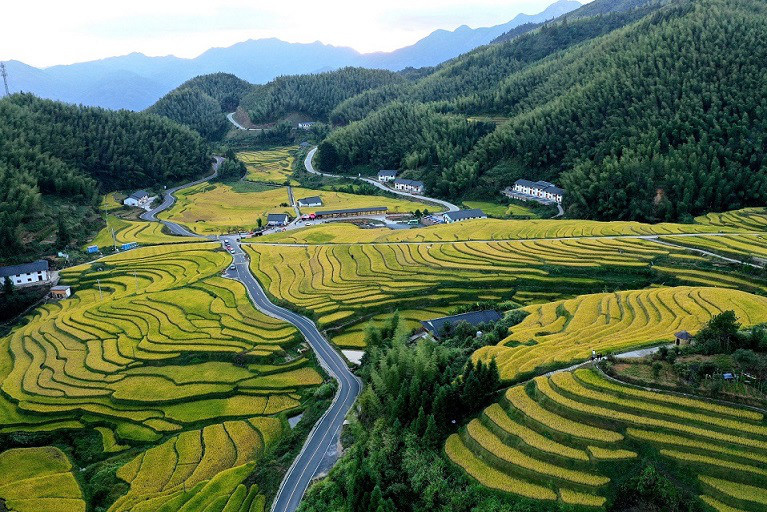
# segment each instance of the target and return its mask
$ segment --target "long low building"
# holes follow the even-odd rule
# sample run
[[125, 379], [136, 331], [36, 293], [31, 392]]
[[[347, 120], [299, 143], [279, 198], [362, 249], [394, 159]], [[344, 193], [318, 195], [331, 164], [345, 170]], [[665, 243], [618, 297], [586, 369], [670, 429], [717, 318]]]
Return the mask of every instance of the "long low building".
[[453, 327], [463, 322], [466, 322], [471, 325], [476, 327], [482, 324], [494, 323], [502, 319], [502, 315], [498, 311], [492, 310], [485, 310], [483, 311], [476, 311], [450, 316], [438, 318], [421, 322], [422, 326], [435, 338], [439, 338], [444, 334], [452, 330]]
[[388, 211], [388, 207], [363, 207], [363, 208], [328, 210], [315, 212], [315, 217], [321, 219], [353, 217], [371, 215], [386, 215]]
[[564, 194], [564, 190], [551, 183], [544, 181], [533, 182], [525, 179], [521, 179], [516, 181], [513, 188], [513, 192], [524, 195], [555, 202], [558, 203], [562, 203]]
[[470, 209], [464, 210], [443, 213], [443, 219], [445, 223], [451, 223], [464, 221], [478, 219], [486, 219], [487, 215], [480, 209]]

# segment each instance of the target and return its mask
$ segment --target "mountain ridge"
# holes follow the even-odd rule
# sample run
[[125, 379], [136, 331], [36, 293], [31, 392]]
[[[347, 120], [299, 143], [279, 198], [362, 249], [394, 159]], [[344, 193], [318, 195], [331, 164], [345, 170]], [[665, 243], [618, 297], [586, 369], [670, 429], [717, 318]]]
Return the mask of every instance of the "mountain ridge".
[[520, 14], [510, 21], [493, 27], [481, 27], [474, 29], [463, 26], [451, 31], [439, 29], [412, 45], [387, 53], [382, 52], [363, 54], [349, 47], [329, 45], [318, 41], [310, 43], [289, 43], [274, 37], [242, 41], [227, 47], [213, 47], [193, 58], [183, 58], [170, 55], [151, 57], [139, 52], [92, 61], [38, 68], [13, 60], [7, 62], [12, 92], [30, 92], [41, 97], [72, 103], [114, 109], [145, 110], [167, 93], [196, 76], [221, 72], [233, 74], [242, 79], [255, 84], [265, 83], [281, 75], [307, 74], [353, 66], [398, 71], [405, 68], [433, 66], [489, 42], [514, 25], [553, 18], [581, 6], [576, 0], [559, 0], [540, 13], [532, 15]]

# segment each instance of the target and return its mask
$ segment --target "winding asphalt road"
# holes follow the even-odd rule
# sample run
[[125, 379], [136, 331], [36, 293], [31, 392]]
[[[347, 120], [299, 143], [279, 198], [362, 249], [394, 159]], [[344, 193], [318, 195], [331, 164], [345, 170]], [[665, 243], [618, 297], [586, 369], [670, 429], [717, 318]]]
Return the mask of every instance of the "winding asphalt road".
[[402, 196], [418, 200], [429, 202], [440, 205], [448, 211], [460, 211], [459, 207], [453, 204], [443, 200], [405, 192], [393, 189], [386, 186], [376, 180], [369, 178], [344, 176], [325, 173], [315, 170], [312, 163], [313, 158], [318, 148], [313, 148], [307, 155], [304, 164], [307, 172], [322, 176], [336, 178], [349, 178], [361, 180], [374, 186], [382, 190]]
[[[224, 240], [228, 241], [232, 249], [234, 270], [228, 269], [226, 275], [243, 283], [255, 307], [266, 315], [291, 323], [300, 331], [314, 351], [320, 364], [338, 383], [338, 390], [331, 405], [312, 429], [303, 447], [284, 477], [272, 506], [272, 512], [294, 512], [298, 507], [303, 496], [342, 426], [346, 416], [362, 390], [362, 382], [349, 369], [344, 359], [322, 335], [315, 324], [307, 318], [272, 303], [250, 270], [247, 254], [241, 249], [238, 236], [225, 236]], [[173, 234], [178, 235], [212, 239], [192, 232], [175, 222], [157, 220], [156, 215], [172, 206], [175, 201], [174, 193], [178, 190], [204, 182], [217, 176], [218, 169], [224, 159], [219, 156], [213, 164], [213, 174], [205, 178], [167, 190], [160, 205], [141, 215], [142, 220], [162, 222]]]
[[305, 492], [342, 426], [347, 413], [352, 407], [362, 389], [362, 382], [349, 369], [345, 361], [322, 335], [314, 323], [305, 317], [271, 303], [260, 284], [250, 271], [247, 255], [242, 249], [236, 237], [226, 237], [233, 249], [233, 254], [235, 270], [228, 270], [227, 275], [238, 280], [244, 284], [252, 301], [260, 311], [272, 317], [286, 321], [294, 325], [303, 335], [315, 353], [321, 365], [327, 373], [337, 380], [339, 387], [331, 405], [313, 428], [299, 454], [284, 477], [272, 506], [272, 512], [292, 512], [297, 509]]

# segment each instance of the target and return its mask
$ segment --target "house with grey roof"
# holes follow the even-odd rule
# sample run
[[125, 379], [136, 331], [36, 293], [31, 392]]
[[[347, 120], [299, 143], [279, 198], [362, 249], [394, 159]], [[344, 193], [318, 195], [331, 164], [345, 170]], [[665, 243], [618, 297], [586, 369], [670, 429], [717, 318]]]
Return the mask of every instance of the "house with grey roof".
[[397, 170], [380, 170], [378, 173], [378, 181], [383, 183], [388, 182], [395, 180], [397, 174]]
[[290, 215], [283, 213], [270, 213], [267, 217], [267, 226], [286, 226], [290, 221]]
[[480, 209], [469, 209], [467, 210], [463, 210], [457, 211], [447, 212], [443, 214], [443, 219], [445, 223], [451, 223], [464, 221], [478, 219], [486, 219], [487, 215]]
[[394, 180], [394, 189], [416, 194], [422, 194], [424, 190], [424, 184], [422, 181], [406, 179], [399, 178]]
[[148, 203], [149, 199], [149, 195], [147, 191], [143, 190], [138, 190], [126, 198], [123, 202], [124, 205], [136, 207], [142, 207]]
[[321, 197], [317, 196], [311, 196], [313, 197], [302, 198], [297, 201], [299, 207], [309, 207], [322, 206], [323, 204]]
[[422, 326], [434, 337], [438, 339], [447, 333], [451, 332], [454, 327], [463, 322], [466, 322], [475, 327], [485, 324], [494, 323], [502, 319], [502, 315], [498, 311], [492, 310], [486, 310], [482, 311], [476, 311], [455, 315], [437, 318], [421, 322]]
[[22, 286], [47, 283], [50, 279], [49, 272], [49, 264], [47, 260], [38, 260], [38, 261], [17, 265], [0, 267], [0, 284], [5, 284], [6, 280], [10, 280], [15, 286]]

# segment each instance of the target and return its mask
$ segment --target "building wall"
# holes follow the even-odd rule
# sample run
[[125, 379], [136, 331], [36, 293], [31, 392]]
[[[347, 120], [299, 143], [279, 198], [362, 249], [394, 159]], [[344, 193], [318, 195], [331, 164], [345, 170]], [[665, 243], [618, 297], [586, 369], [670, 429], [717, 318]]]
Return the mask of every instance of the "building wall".
[[[47, 282], [49, 279], [48, 275], [48, 271], [40, 271], [42, 272], [28, 273], [9, 276], [14, 285], [24, 285], [32, 283], [43, 282]], [[0, 277], [0, 284], [4, 284], [7, 277]]]

